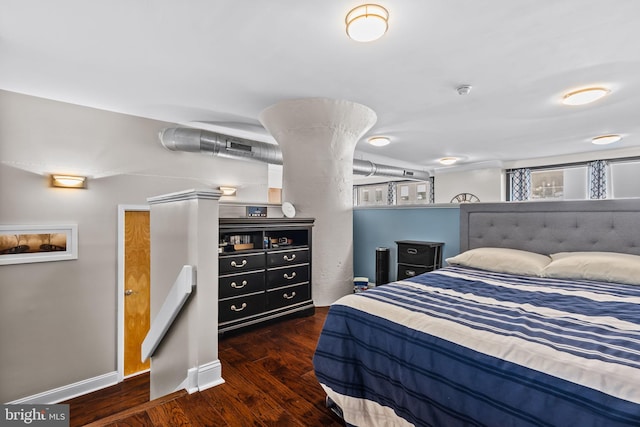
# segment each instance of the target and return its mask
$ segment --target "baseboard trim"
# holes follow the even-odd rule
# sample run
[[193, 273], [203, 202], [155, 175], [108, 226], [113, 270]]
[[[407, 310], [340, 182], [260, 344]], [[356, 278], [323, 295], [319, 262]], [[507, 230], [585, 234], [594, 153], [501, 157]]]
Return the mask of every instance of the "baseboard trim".
[[114, 385], [118, 383], [118, 372], [114, 371], [102, 375], [57, 388], [9, 402], [6, 404], [53, 404], [71, 399], [107, 387]]
[[222, 376], [222, 366], [220, 360], [217, 360], [198, 366], [197, 379], [197, 391], [202, 391], [224, 383], [225, 382]]
[[188, 370], [186, 384], [187, 384], [185, 388], [188, 393], [191, 394], [198, 391], [198, 369], [199, 368], [195, 367]]

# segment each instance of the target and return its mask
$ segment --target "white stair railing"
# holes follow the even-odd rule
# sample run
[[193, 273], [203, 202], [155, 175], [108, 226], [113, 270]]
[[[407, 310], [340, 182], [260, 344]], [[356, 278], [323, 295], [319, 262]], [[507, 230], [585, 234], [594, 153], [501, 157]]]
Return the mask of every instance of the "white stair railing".
[[160, 310], [153, 321], [149, 330], [142, 344], [142, 363], [151, 357], [182, 308], [185, 303], [191, 294], [193, 289], [196, 285], [196, 280], [195, 267], [190, 265], [184, 265], [169, 292]]

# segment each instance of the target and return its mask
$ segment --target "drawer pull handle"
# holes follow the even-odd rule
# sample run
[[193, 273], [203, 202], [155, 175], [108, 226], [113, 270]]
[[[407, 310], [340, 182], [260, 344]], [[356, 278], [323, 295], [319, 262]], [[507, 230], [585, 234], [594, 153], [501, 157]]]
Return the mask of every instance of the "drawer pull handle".
[[234, 261], [231, 261], [231, 266], [233, 267], [240, 268], [244, 267], [247, 263], [247, 261], [245, 258], [239, 266], [234, 259]]
[[286, 254], [282, 256], [285, 261], [291, 261], [295, 260], [296, 256], [296, 254], [291, 254], [293, 255], [289, 258]]
[[416, 272], [412, 270], [406, 270], [405, 272], [407, 276], [415, 276]]
[[230, 307], [232, 311], [238, 312], [244, 310], [247, 306], [246, 302], [243, 302], [241, 307], [239, 308], [236, 307], [235, 304]]
[[293, 272], [290, 277], [287, 273], [282, 274], [284, 275], [282, 276], [286, 279], [290, 280], [295, 278], [296, 276], [296, 272]]
[[241, 289], [247, 285], [247, 281], [245, 280], [243, 280], [240, 286], [236, 282], [232, 282], [230, 286], [233, 288], [237, 289]]
[[418, 250], [414, 248], [409, 248], [407, 249], [407, 253], [410, 253], [408, 254], [414, 255], [418, 253]]
[[295, 297], [297, 292], [293, 291], [290, 296], [287, 293], [283, 294], [283, 298], [287, 299], [291, 299]]

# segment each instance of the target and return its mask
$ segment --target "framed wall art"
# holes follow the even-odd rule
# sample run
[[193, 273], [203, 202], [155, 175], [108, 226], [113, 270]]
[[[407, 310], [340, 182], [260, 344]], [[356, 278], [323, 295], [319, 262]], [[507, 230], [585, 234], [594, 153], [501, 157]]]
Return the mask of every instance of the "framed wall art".
[[0, 265], [70, 260], [78, 259], [78, 239], [77, 224], [66, 224], [64, 225], [0, 225]]

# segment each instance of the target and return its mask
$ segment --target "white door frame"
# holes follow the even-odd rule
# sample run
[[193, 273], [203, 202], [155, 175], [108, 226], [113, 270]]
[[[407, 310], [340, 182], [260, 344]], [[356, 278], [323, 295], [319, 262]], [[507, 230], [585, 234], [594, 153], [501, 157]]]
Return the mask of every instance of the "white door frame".
[[125, 316], [124, 305], [125, 280], [124, 273], [125, 268], [124, 245], [125, 219], [125, 212], [130, 211], [150, 211], [149, 205], [134, 205], [118, 204], [117, 249], [117, 327], [117, 381], [120, 382], [124, 380], [124, 351], [125, 347], [124, 342]]

